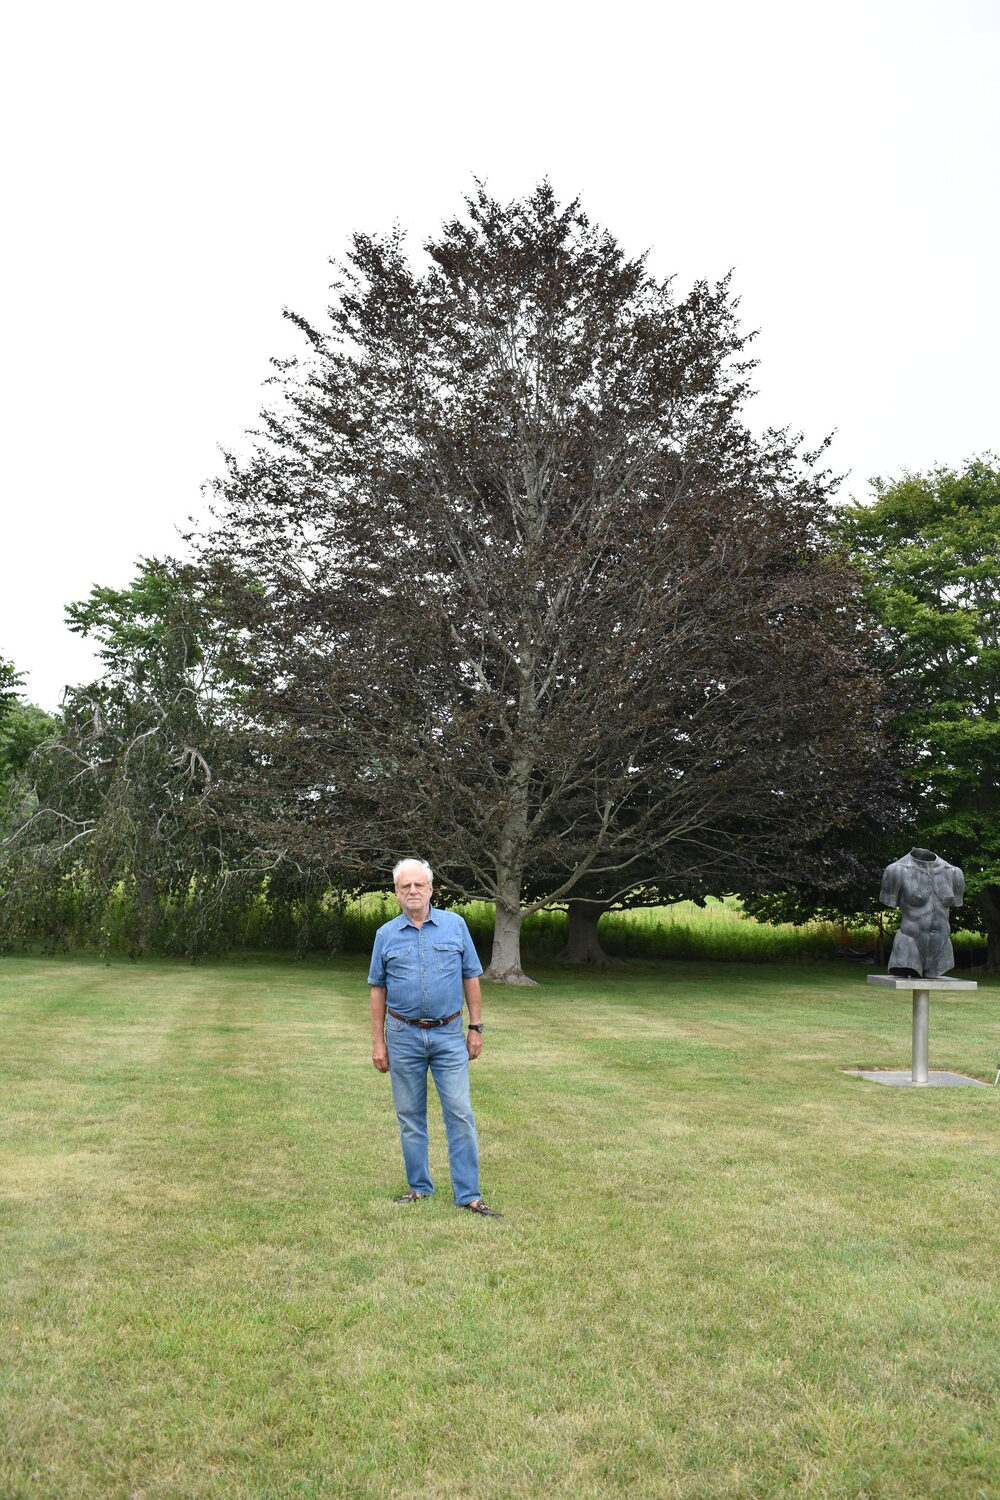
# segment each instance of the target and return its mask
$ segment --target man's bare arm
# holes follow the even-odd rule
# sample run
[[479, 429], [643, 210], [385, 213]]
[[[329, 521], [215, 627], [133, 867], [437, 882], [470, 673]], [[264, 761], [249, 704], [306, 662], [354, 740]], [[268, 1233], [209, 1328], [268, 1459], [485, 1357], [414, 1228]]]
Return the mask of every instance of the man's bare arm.
[[370, 986], [370, 1008], [372, 1035], [372, 1061], [375, 1068], [382, 1073], [389, 1072], [388, 1053], [384, 1035], [387, 991], [384, 986]]
[[[479, 1024], [481, 1020], [481, 992], [479, 978], [475, 977], [463, 979], [463, 990], [468, 1011], [470, 1024]], [[479, 1056], [483, 1046], [483, 1038], [481, 1034], [470, 1030], [467, 1036], [467, 1046], [470, 1060]]]

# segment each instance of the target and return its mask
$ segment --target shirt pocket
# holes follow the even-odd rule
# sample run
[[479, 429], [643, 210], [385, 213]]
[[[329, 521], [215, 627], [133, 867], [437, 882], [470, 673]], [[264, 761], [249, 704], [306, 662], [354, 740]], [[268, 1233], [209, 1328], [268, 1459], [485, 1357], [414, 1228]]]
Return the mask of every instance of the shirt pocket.
[[383, 957], [387, 976], [392, 979], [402, 979], [411, 976], [414, 970], [414, 950], [408, 946], [397, 946], [385, 950]]
[[444, 979], [461, 978], [463, 948], [461, 942], [445, 940], [433, 943], [434, 964], [437, 974]]

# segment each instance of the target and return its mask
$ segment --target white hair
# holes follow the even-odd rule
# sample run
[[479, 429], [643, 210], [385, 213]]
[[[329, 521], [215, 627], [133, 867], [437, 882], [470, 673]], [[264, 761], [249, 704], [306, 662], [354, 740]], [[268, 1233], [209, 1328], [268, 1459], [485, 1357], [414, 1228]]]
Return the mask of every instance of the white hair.
[[433, 886], [433, 872], [430, 866], [425, 860], [415, 857], [405, 857], [397, 862], [393, 869], [392, 875], [394, 886], [397, 882], [398, 874], [403, 867], [408, 864], [415, 864], [421, 867], [426, 874], [429, 883]]

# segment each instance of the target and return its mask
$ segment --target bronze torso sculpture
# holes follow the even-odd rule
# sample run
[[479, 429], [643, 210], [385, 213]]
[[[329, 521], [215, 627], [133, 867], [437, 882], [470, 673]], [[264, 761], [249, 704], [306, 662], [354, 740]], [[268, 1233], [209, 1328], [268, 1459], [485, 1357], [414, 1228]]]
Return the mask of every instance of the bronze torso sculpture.
[[901, 911], [901, 924], [893, 944], [888, 967], [890, 973], [904, 977], [941, 977], [954, 966], [954, 954], [950, 938], [948, 908], [962, 906], [964, 891], [964, 873], [927, 849], [915, 848], [885, 869], [879, 898], [886, 906], [898, 906]]

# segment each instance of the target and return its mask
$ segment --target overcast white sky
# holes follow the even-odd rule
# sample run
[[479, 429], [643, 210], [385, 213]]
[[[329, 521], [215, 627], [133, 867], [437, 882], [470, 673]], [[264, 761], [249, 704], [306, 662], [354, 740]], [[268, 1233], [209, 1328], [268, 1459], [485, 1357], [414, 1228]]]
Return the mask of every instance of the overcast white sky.
[[106, 0], [20, 6], [7, 23], [0, 106], [6, 150], [2, 268], [4, 544], [0, 652], [28, 673], [27, 695], [47, 708], [93, 671], [90, 650], [64, 629], [62, 608], [98, 583], [126, 585], [140, 556], [179, 551], [176, 528], [202, 506], [202, 487], [257, 416], [271, 356], [299, 350], [283, 306], [320, 316], [331, 272], [352, 231], [405, 226], [416, 244], [454, 212], [477, 175], [502, 199], [523, 194], [547, 174], [562, 198], [581, 193], [586, 209], [632, 252], [647, 249], [656, 274], [676, 273], [678, 288], [733, 270], [746, 328], [759, 328], [756, 420], [800, 428], [812, 442], [837, 429], [831, 464], [851, 475], [841, 493], [863, 496], [867, 480], [1000, 449], [1000, 182], [1000, 0], [845, 0], [822, 6], [798, 0], [624, 0], [596, 7], [554, 0], [486, 6], [444, 0], [360, 7], [287, 0], [282, 5], [209, 0], [158, 7]]

